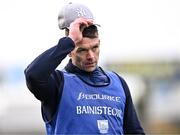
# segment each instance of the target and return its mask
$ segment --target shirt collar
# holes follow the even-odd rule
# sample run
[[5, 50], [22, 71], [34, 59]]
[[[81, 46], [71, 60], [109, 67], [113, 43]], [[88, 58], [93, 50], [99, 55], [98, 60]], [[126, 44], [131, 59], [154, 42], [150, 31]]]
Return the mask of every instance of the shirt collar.
[[106, 74], [101, 68], [97, 66], [95, 70], [91, 72], [87, 72], [78, 68], [77, 66], [73, 65], [72, 61], [70, 60], [72, 59], [70, 59], [68, 64], [65, 66], [65, 70], [70, 73], [76, 74], [80, 79], [90, 85], [97, 86], [101, 86], [108, 85], [110, 81], [109, 77]]

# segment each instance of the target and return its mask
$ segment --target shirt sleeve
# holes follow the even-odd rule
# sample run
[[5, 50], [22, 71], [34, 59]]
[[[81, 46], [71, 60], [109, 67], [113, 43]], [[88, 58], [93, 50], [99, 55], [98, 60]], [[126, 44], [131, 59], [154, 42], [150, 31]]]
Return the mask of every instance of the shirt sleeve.
[[130, 92], [130, 91], [127, 84], [123, 78], [119, 76], [123, 86], [126, 97], [125, 111], [124, 116], [124, 127], [123, 125], [124, 130], [124, 134], [145, 134], [143, 129], [141, 125], [135, 110], [135, 107], [134, 107]]
[[57, 45], [47, 50], [37, 57], [32, 63], [28, 65], [24, 72], [25, 73], [26, 83], [28, 88], [34, 95], [34, 96], [42, 102], [43, 108], [45, 108], [45, 110], [50, 110], [50, 112], [55, 109], [59, 95], [60, 88], [61, 88], [64, 82], [63, 81], [63, 75], [61, 72], [57, 72], [56, 69], [57, 67], [66, 56], [74, 49], [75, 45], [73, 41], [69, 37], [65, 37], [60, 39]]

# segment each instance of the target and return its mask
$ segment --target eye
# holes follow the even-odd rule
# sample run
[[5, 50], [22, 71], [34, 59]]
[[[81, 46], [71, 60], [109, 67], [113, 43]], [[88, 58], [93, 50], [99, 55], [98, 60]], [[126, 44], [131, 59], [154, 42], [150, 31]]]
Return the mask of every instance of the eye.
[[92, 50], [94, 52], [100, 47], [97, 45], [93, 47]]
[[77, 53], [83, 53], [87, 52], [87, 49], [81, 48], [80, 47], [77, 51]]

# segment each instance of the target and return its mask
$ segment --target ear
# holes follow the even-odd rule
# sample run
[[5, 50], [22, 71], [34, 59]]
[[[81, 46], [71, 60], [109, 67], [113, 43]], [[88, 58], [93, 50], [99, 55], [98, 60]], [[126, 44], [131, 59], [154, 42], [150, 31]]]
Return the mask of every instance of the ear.
[[72, 52], [71, 52], [67, 55], [70, 57], [72, 57]]
[[68, 55], [70, 58], [72, 57], [75, 49], [71, 51]]

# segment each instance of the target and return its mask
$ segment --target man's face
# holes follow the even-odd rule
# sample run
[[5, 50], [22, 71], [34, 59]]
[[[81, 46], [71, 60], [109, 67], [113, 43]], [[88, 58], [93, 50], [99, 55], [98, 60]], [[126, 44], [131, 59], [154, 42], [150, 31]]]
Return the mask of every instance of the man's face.
[[98, 62], [100, 49], [99, 50], [100, 42], [99, 38], [88, 38], [84, 37], [81, 42], [77, 43], [75, 48], [70, 54], [71, 60], [72, 58], [72, 63], [80, 69], [86, 71], [86, 72], [90, 72], [94, 71], [96, 67]]

